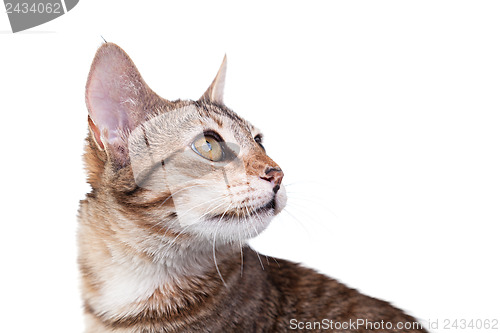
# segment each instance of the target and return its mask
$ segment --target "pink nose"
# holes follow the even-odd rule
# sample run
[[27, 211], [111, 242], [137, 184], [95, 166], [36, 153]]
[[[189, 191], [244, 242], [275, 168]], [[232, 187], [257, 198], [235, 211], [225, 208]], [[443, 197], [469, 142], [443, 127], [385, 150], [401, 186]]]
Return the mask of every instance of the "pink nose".
[[282, 170], [278, 168], [268, 167], [265, 172], [265, 176], [261, 176], [260, 178], [268, 181], [272, 184], [274, 193], [277, 193], [280, 188], [280, 185], [284, 174]]

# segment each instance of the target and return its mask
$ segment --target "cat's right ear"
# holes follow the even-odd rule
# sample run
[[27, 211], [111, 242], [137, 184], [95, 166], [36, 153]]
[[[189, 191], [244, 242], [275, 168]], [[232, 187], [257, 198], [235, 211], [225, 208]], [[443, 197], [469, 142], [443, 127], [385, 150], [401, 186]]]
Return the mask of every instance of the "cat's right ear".
[[202, 101], [202, 100], [212, 102], [219, 104], [223, 104], [223, 97], [225, 81], [226, 76], [227, 64], [227, 59], [226, 54], [223, 59], [222, 63], [216, 76], [211, 84], [199, 100]]
[[86, 85], [86, 102], [89, 114], [89, 129], [98, 147], [103, 150], [118, 164], [125, 164], [128, 159], [127, 139], [130, 132], [146, 118], [144, 103], [153, 93], [145, 83], [129, 56], [119, 47], [112, 43], [105, 43], [98, 50], [93, 61]]

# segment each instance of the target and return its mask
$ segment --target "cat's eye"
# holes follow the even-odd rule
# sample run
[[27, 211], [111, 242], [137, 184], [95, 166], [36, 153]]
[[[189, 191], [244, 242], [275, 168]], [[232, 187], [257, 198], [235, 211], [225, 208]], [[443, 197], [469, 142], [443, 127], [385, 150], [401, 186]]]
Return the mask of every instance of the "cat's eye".
[[224, 159], [224, 153], [223, 148], [221, 144], [221, 140], [213, 135], [211, 134], [204, 134], [196, 139], [192, 144], [192, 149], [201, 156], [207, 159], [215, 162], [220, 161]]
[[260, 134], [258, 134], [254, 139], [257, 144], [259, 144], [259, 145], [265, 152], [265, 149], [262, 142], [262, 135]]

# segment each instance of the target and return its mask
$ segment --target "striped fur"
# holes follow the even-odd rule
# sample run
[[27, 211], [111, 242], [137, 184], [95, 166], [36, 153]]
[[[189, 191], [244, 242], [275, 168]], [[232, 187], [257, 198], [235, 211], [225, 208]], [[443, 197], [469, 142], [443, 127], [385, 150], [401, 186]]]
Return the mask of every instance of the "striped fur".
[[[247, 240], [261, 232], [286, 205], [286, 192], [280, 184], [283, 173], [279, 167], [265, 152], [257, 140], [262, 135], [256, 128], [222, 104], [222, 95], [226, 61], [205, 94], [197, 101], [167, 101], [158, 96], [146, 85], [129, 57], [116, 45], [107, 42], [98, 50], [90, 71], [86, 98], [89, 111], [89, 129], [84, 158], [91, 191], [81, 203], [79, 214], [78, 246], [86, 329], [88, 333], [111, 332], [143, 333], [164, 332], [283, 332], [291, 330], [290, 320], [315, 321], [321, 320], [346, 321], [360, 318], [373, 321], [414, 322], [411, 318], [387, 303], [366, 296], [314, 271], [283, 260], [271, 258], [263, 261], [246, 244]], [[206, 161], [194, 152], [190, 144], [199, 133], [213, 131], [236, 149], [235, 158], [224, 165]], [[386, 331], [425, 332], [414, 329]]]

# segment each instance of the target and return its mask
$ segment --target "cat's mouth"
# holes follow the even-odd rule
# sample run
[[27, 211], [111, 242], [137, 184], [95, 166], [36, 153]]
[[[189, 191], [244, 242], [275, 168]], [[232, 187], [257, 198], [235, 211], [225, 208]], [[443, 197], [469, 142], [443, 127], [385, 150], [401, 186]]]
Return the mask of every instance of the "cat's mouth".
[[212, 219], [217, 221], [237, 219], [250, 217], [257, 216], [263, 213], [268, 213], [266, 212], [274, 211], [276, 207], [276, 197], [274, 196], [269, 202], [257, 208], [249, 207], [246, 206], [233, 209], [222, 214], [219, 214], [212, 216]]

